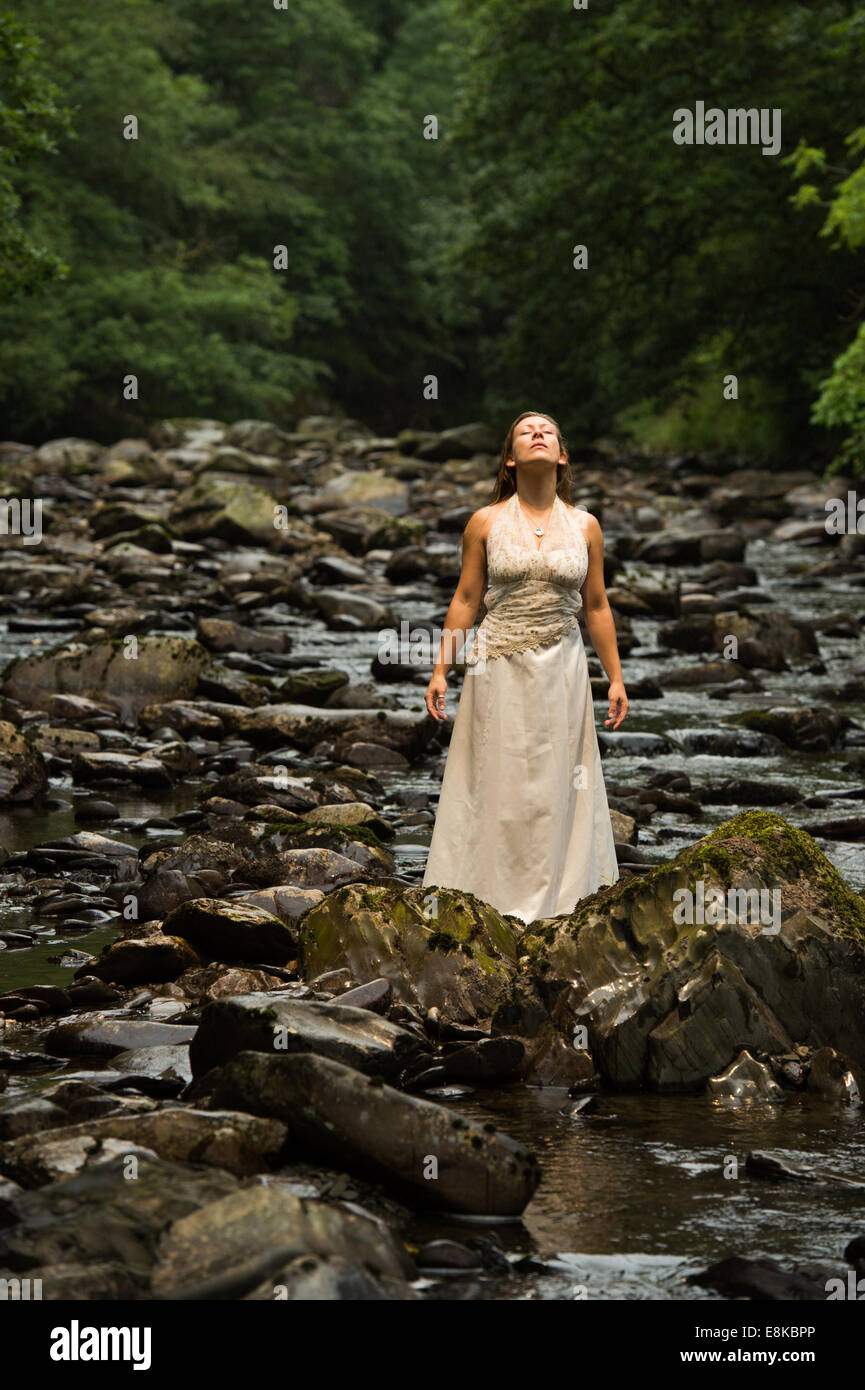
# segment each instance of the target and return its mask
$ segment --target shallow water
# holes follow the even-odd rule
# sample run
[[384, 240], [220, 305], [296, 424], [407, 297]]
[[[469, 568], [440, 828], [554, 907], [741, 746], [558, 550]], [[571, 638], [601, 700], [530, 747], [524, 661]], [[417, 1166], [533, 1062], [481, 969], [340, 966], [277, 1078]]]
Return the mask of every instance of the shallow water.
[[[545, 1271], [423, 1282], [431, 1297], [522, 1298], [569, 1300], [582, 1295], [604, 1299], [715, 1299], [712, 1291], [683, 1283], [683, 1276], [733, 1254], [842, 1261], [845, 1243], [865, 1229], [865, 1193], [823, 1183], [772, 1183], [744, 1174], [747, 1150], [764, 1148], [811, 1165], [818, 1174], [835, 1173], [865, 1180], [865, 1133], [861, 1110], [791, 1094], [783, 1104], [726, 1105], [700, 1097], [601, 1096], [592, 1112], [571, 1120], [558, 1112], [569, 1103], [565, 1091], [517, 1086], [477, 1092], [447, 1103], [462, 1114], [495, 1124], [539, 1153], [544, 1180], [520, 1222], [471, 1224], [444, 1217], [418, 1216], [411, 1229], [414, 1240], [494, 1234], [514, 1260], [530, 1254]], [[662, 700], [633, 702], [625, 730], [664, 733], [674, 741], [682, 728], [715, 726], [738, 709], [775, 703], [833, 703], [819, 691], [865, 659], [865, 642], [819, 637], [826, 673], [781, 672], [766, 675], [764, 696], [715, 700], [698, 690], [666, 691]], [[734, 776], [788, 781], [796, 786], [796, 799], [863, 786], [865, 774], [843, 768], [853, 752], [735, 759], [693, 755], [680, 749], [650, 758], [605, 754], [606, 782], [639, 782], [662, 770], [686, 771], [695, 785]], [[0, 986], [71, 982], [74, 966], [56, 963], [66, 948], [96, 954], [116, 935], [116, 923], [100, 924], [90, 930], [68, 929], [54, 919], [36, 922], [0, 889], [0, 926], [39, 928], [39, 943], [29, 949], [0, 951]], [[796, 573], [829, 552], [751, 541], [746, 558], [783, 611], [806, 619], [842, 609], [865, 623], [865, 588], [838, 589], [836, 582], [796, 580]], [[369, 681], [378, 634], [334, 631], [304, 614], [292, 621], [293, 655], [344, 670], [353, 681]], [[51, 791], [68, 805], [51, 811], [16, 808], [0, 814], [0, 843], [14, 851], [76, 832], [69, 779], [53, 778]], [[639, 833], [638, 844], [650, 860], [668, 859], [741, 808], [709, 805], [701, 822], [661, 811]], [[122, 817], [169, 816], [194, 805], [203, 782], [187, 778], [167, 794], [105, 789]], [[662, 669], [704, 660], [679, 653], [661, 663], [656, 655], [657, 624], [637, 619], [632, 626], [642, 645], [623, 659], [626, 685], [644, 677], [662, 680]], [[380, 586], [401, 621], [442, 622], [449, 595], [439, 588]], [[398, 873], [420, 882], [433, 822], [428, 823], [400, 829], [391, 845]], [[446, 752], [433, 745], [422, 767], [407, 773], [377, 772], [389, 802], [403, 785], [437, 794]], [[853, 888], [865, 887], [863, 844], [817, 840]], [[8, 633], [0, 621], [0, 661], [67, 638], [67, 632]], [[422, 710], [428, 669], [411, 681], [379, 687], [400, 708]], [[821, 810], [777, 808], [794, 823], [861, 812], [862, 802], [847, 801]], [[86, 828], [139, 846], [149, 835], [96, 822]], [[453, 721], [461, 684], [452, 679], [446, 710]], [[723, 1161], [732, 1154], [740, 1161], [737, 1179], [723, 1177]], [[865, 704], [842, 705], [848, 716], [865, 725]], [[597, 700], [596, 727], [602, 731], [607, 701]], [[681, 579], [700, 579], [701, 569], [680, 569]], [[9, 1091], [40, 1082], [18, 1076]], [[16, 1046], [15, 1028], [1, 1042]]]
[[[492, 1298], [715, 1299], [715, 1291], [683, 1283], [684, 1276], [732, 1255], [825, 1261], [845, 1269], [844, 1246], [865, 1227], [865, 1189], [848, 1189], [828, 1183], [771, 1182], [748, 1175], [743, 1167], [747, 1151], [764, 1149], [805, 1164], [819, 1177], [837, 1175], [865, 1182], [865, 1132], [861, 1109], [791, 1093], [783, 1103], [754, 1102], [740, 1105], [691, 1096], [602, 1095], [593, 1111], [574, 1120], [558, 1113], [570, 1104], [564, 1089], [518, 1087], [480, 1091], [448, 1102], [459, 1114], [496, 1125], [537, 1152], [543, 1180], [519, 1223], [473, 1224], [446, 1218], [423, 1218], [412, 1228], [415, 1239], [495, 1234], [510, 1255], [530, 1255], [553, 1271], [478, 1281], [478, 1296]], [[738, 1160], [738, 1178], [724, 1178], [724, 1166], [731, 1156]]]

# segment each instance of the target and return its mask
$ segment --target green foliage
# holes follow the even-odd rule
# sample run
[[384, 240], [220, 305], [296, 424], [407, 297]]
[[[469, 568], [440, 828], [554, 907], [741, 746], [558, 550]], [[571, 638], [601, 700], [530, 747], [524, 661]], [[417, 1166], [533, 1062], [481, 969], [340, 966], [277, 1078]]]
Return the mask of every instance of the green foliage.
[[[472, 286], [477, 350], [486, 386], [486, 415], [513, 415], [522, 403], [540, 402], [577, 438], [606, 428], [619, 412], [649, 398], [659, 413], [688, 403], [704, 389], [706, 350], [727, 337], [733, 345], [723, 369], [739, 376], [740, 401], [717, 411], [718, 425], [757, 403], [773, 417], [744, 432], [775, 448], [798, 445], [807, 434], [810, 381], [840, 347], [851, 295], [865, 284], [859, 262], [816, 239], [819, 208], [795, 215], [789, 204], [789, 175], [780, 157], [764, 156], [758, 146], [681, 146], [672, 140], [673, 112], [702, 100], [707, 106], [782, 109], [782, 151], [805, 139], [838, 158], [849, 111], [858, 105], [865, 46], [861, 7], [831, 2], [816, 8], [783, 0], [749, 0], [728, 8], [693, 0], [623, 0], [578, 12], [540, 0], [464, 0], [478, 21], [453, 142], [475, 217], [460, 256], [462, 298]], [[572, 248], [587, 245], [589, 269], [573, 269]]]
[[[782, 0], [743, 0], [732, 8], [691, 0], [619, 0], [577, 11], [561, 0], [299, 0], [244, 9], [234, 0], [19, 1], [16, 18], [0, 13], [0, 402], [8, 432], [22, 439], [77, 433], [105, 440], [142, 432], [159, 415], [266, 416], [290, 429], [300, 415], [338, 407], [386, 432], [484, 417], [503, 425], [528, 403], [556, 414], [574, 443], [610, 429], [655, 447], [722, 448], [759, 457], [814, 450], [828, 427], [841, 441], [838, 466], [862, 467], [865, 384], [861, 322], [865, 300], [865, 127], [848, 136], [865, 66], [865, 5], [831, 0], [818, 7]], [[674, 110], [706, 106], [781, 109], [783, 155], [766, 157], [758, 146], [679, 146], [672, 139]], [[739, 400], [723, 399], [724, 375], [738, 376]], [[424, 378], [438, 378], [440, 400], [423, 399]], [[573, 248], [588, 246], [588, 270], [573, 268]], [[438, 119], [438, 139], [423, 138], [429, 116]]]
[[46, 76], [40, 61], [38, 40], [29, 28], [10, 14], [0, 12], [0, 301], [18, 294], [29, 294], [46, 283], [62, 276], [68, 267], [46, 247], [39, 245], [29, 236], [21, 217], [21, 199], [15, 191], [13, 176], [37, 156], [55, 154], [59, 135], [70, 133], [68, 111], [58, 106], [58, 89]]
[[[835, 432], [840, 444], [828, 470], [830, 476], [844, 469], [855, 475], [865, 474], [865, 324], [863, 320], [851, 343], [835, 358], [831, 373], [819, 383], [819, 394], [812, 408], [811, 421]], [[837, 183], [834, 197], [828, 204], [821, 197], [819, 184], [802, 182], [792, 201], [797, 208], [815, 205], [829, 208], [820, 233], [836, 246], [859, 251], [865, 244], [865, 164], [864, 160]], [[825, 151], [802, 143], [791, 158], [794, 175], [801, 179], [812, 170], [823, 176], [840, 172], [829, 168]], [[859, 127], [848, 136], [846, 142], [850, 156], [861, 156], [865, 148], [865, 127]], [[860, 294], [858, 307], [861, 313], [862, 298]]]
[[[445, 348], [436, 342], [434, 296], [417, 263], [424, 177], [432, 162], [420, 132], [423, 114], [439, 102], [449, 73], [428, 63], [437, 36], [421, 29], [424, 16], [448, 38], [443, 16], [451, 0], [427, 0], [405, 25], [392, 4], [338, 0], [294, 0], [284, 11], [263, 6], [253, 19], [232, 0], [181, 0], [169, 7], [147, 0], [60, 0], [48, 11], [34, 0], [21, 0], [20, 11], [41, 41], [41, 61], [72, 114], [73, 134], [57, 143], [61, 158], [31, 160], [5, 194], [7, 221], [20, 206], [19, 243], [48, 247], [68, 274], [23, 305], [10, 301], [0, 311], [0, 406], [16, 435], [44, 438], [47, 429], [104, 438], [139, 433], [158, 415], [268, 416], [290, 428], [298, 414], [328, 407], [329, 395], [367, 415], [370, 401], [392, 400], [393, 424], [403, 423], [419, 393], [418, 359], [444, 360]], [[8, 102], [9, 122], [25, 126], [21, 83]], [[126, 400], [128, 376], [138, 378], [139, 400]], [[138, 119], [137, 139], [125, 138], [130, 115]], [[286, 270], [274, 266], [274, 248], [283, 246]], [[428, 186], [433, 195], [442, 186], [435, 173]], [[426, 63], [426, 80], [411, 83]]]

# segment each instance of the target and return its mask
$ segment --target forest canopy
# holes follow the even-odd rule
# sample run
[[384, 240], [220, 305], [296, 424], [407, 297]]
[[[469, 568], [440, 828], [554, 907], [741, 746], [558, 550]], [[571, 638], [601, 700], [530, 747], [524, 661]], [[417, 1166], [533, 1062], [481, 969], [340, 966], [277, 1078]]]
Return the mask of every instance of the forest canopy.
[[[718, 7], [701, 0], [593, 0], [582, 10], [560, 0], [301, 0], [240, 6], [233, 0], [93, 0], [21, 1], [0, 16], [0, 400], [6, 436], [30, 440], [77, 433], [109, 441], [159, 416], [268, 417], [288, 427], [303, 414], [342, 410], [386, 433], [484, 418], [504, 425], [524, 407], [552, 412], [575, 442], [613, 433], [659, 448], [728, 450], [771, 459], [806, 454], [865, 472], [865, 128], [859, 124], [865, 53], [865, 6], [832, 0], [818, 7], [762, 0]], [[755, 141], [678, 140], [674, 113], [778, 112], [779, 149]], [[129, 376], [138, 379], [138, 399], [126, 399]]]

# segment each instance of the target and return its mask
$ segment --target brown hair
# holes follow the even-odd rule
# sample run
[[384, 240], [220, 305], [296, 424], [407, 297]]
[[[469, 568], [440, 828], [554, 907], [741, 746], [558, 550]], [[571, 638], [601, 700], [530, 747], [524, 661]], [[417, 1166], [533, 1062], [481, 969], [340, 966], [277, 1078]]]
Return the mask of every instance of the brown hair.
[[[516, 490], [516, 469], [507, 467], [507, 461], [512, 455], [514, 433], [518, 424], [529, 416], [539, 415], [548, 420], [556, 429], [560, 450], [566, 453], [566, 445], [559, 423], [551, 416], [541, 411], [524, 411], [511, 423], [505, 438], [499, 462], [498, 473], [488, 506], [510, 497]], [[566, 503], [571, 503], [571, 477], [569, 463], [565, 462], [557, 466], [556, 494]]]

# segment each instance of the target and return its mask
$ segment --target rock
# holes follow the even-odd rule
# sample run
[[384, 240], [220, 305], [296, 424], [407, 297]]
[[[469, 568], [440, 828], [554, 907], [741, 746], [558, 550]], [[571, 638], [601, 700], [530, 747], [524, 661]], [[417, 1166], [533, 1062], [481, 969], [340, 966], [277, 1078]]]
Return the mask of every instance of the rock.
[[287, 925], [291, 925], [309, 908], [322, 900], [325, 894], [319, 889], [304, 889], [288, 884], [248, 893], [235, 900], [271, 913]]
[[157, 1045], [152, 1047], [137, 1048], [117, 1054], [112, 1060], [113, 1070], [129, 1075], [129, 1083], [151, 1095], [177, 1095], [192, 1079], [188, 1046], [178, 1046]]
[[6, 1013], [10, 1002], [14, 1000], [13, 1007], [20, 1002], [35, 1002], [42, 1013], [67, 1013], [72, 1006], [72, 1001], [67, 991], [52, 985], [38, 985], [26, 987], [20, 987], [12, 992], [6, 992], [0, 996], [0, 1014]]
[[[243, 1176], [262, 1171], [283, 1152], [287, 1137], [285, 1126], [279, 1120], [232, 1112], [201, 1111], [177, 1107], [140, 1115], [115, 1115], [74, 1125], [67, 1125], [62, 1134], [62, 1143], [67, 1151], [77, 1144], [83, 1156], [98, 1149], [103, 1140], [109, 1139], [147, 1150], [170, 1161], [203, 1163]], [[29, 1136], [6, 1144], [0, 1151], [0, 1172], [25, 1187], [34, 1187], [53, 1180], [56, 1175], [56, 1152], [50, 1138]]]
[[838, 745], [842, 735], [851, 725], [851, 719], [830, 707], [795, 707], [744, 710], [731, 717], [728, 723], [741, 725], [749, 729], [770, 735], [789, 747], [811, 752], [825, 752]]
[[789, 1054], [797, 1043], [838, 1048], [858, 1068], [865, 1060], [865, 989], [865, 900], [850, 890], [813, 840], [771, 812], [742, 813], [646, 875], [606, 888], [579, 904], [569, 920], [529, 926], [522, 942], [528, 979], [542, 979], [546, 1006], [567, 1005], [567, 1026], [586, 1025], [589, 1049], [605, 1082], [620, 1087], [697, 1090], [724, 1070], [743, 1049]]
[[310, 706], [287, 704], [274, 704], [236, 714], [237, 731], [266, 746], [288, 743], [307, 751], [326, 739], [361, 740], [384, 744], [412, 759], [421, 754], [434, 734], [428, 715], [408, 710], [325, 710]]
[[[688, 531], [678, 531], [670, 529], [647, 537], [639, 544], [634, 558], [645, 563], [671, 565], [695, 565], [701, 560], [701, 535]], [[712, 555], [705, 558], [717, 558]]]
[[0, 1108], [0, 1143], [48, 1130], [67, 1123], [67, 1115], [61, 1107], [37, 1096], [25, 1096], [3, 1102]]
[[83, 1018], [53, 1026], [44, 1036], [47, 1049], [62, 1056], [92, 1056], [110, 1058], [118, 1054], [135, 1048], [189, 1043], [197, 1029], [183, 1025], [173, 1025], [137, 1019]]
[[321, 492], [322, 501], [335, 508], [357, 505], [371, 505], [396, 516], [404, 515], [408, 509], [408, 488], [405, 483], [381, 470], [371, 470], [360, 472], [353, 470], [345, 470], [328, 480]]
[[7, 803], [14, 804], [31, 801], [45, 793], [48, 786], [48, 776], [42, 754], [34, 743], [11, 723], [0, 719], [0, 804]]
[[187, 971], [178, 982], [186, 997], [200, 1003], [232, 995], [262, 993], [275, 989], [285, 990], [285, 984], [281, 974], [248, 968], [211, 965], [200, 969]]
[[275, 525], [278, 503], [266, 490], [238, 478], [221, 478], [205, 476], [178, 494], [169, 514], [169, 522], [173, 533], [185, 539], [195, 540], [213, 537], [241, 544], [257, 542], [276, 547], [280, 534]]
[[185, 970], [200, 964], [200, 957], [185, 940], [178, 936], [156, 934], [143, 939], [125, 939], [107, 947], [96, 963], [89, 963], [75, 972], [76, 978], [82, 976], [95, 977], [108, 982], [124, 986], [159, 983], [174, 980]]
[[295, 1259], [313, 1254], [326, 1259], [337, 1258], [400, 1282], [414, 1276], [411, 1261], [384, 1225], [359, 1208], [342, 1208], [294, 1196], [271, 1184], [240, 1190], [176, 1221], [159, 1242], [158, 1263], [152, 1282], [153, 1296], [160, 1299], [240, 1298], [256, 1289], [267, 1275], [276, 1283], [276, 1275]]
[[488, 1082], [512, 1079], [521, 1073], [526, 1049], [520, 1039], [502, 1036], [484, 1038], [448, 1052], [418, 1075], [412, 1075], [411, 1084], [415, 1087], [422, 1087], [429, 1083], [437, 1085], [448, 1080], [462, 1080], [478, 1082]]
[[238, 1056], [218, 1074], [211, 1103], [284, 1118], [294, 1139], [316, 1158], [385, 1185], [414, 1205], [478, 1215], [516, 1216], [524, 1210], [538, 1183], [540, 1174], [535, 1156], [504, 1134], [457, 1115], [441, 1105], [404, 1094], [330, 1058], [308, 1055], [280, 1056], [247, 1052]]
[[197, 625], [197, 635], [200, 642], [209, 650], [215, 652], [268, 653], [282, 653], [290, 650], [291, 640], [287, 633], [279, 632], [268, 633], [250, 629], [237, 622], [212, 618], [200, 618]]
[[789, 1051], [793, 1042], [755, 989], [749, 985], [741, 970], [718, 952], [712, 952], [699, 970], [677, 992], [678, 1005], [653, 1029], [648, 1038], [647, 1077], [655, 1089], [667, 1091], [696, 1089], [718, 1056], [727, 1056], [743, 1045], [766, 1052]]
[[303, 916], [300, 926], [300, 945], [305, 979], [309, 980], [328, 970], [347, 967], [359, 985], [380, 977], [390, 981], [395, 999], [421, 1007], [422, 1011], [438, 1007], [446, 1019], [469, 1024], [489, 1015], [517, 975], [517, 923], [476, 898], [450, 890], [408, 889], [350, 886], [330, 894]]
[[384, 978], [380, 978], [348, 990], [334, 1001], [341, 1006], [347, 1006], [369, 1010], [378, 1014], [385, 1013], [392, 998], [392, 988], [390, 982]]
[[424, 1044], [412, 1033], [365, 1010], [323, 1002], [293, 1000], [268, 994], [253, 994], [216, 1000], [205, 1007], [190, 1053], [193, 1076], [201, 1077], [214, 1066], [221, 1066], [242, 1051], [312, 1052], [347, 1064], [363, 1072], [395, 1080], [425, 1052]]
[[859, 1104], [861, 1100], [860, 1088], [852, 1066], [846, 1056], [827, 1046], [820, 1048], [813, 1053], [808, 1077], [807, 1089], [832, 1099], [839, 1099], [854, 1104]]
[[[5, 1199], [12, 1220], [6, 1229], [0, 1229], [0, 1268], [24, 1268], [33, 1276], [72, 1264], [88, 1269], [107, 1263], [124, 1271], [127, 1284], [138, 1298], [147, 1293], [158, 1235], [176, 1219], [237, 1189], [238, 1179], [224, 1170], [163, 1161], [150, 1154], [137, 1155], [137, 1180], [128, 1181], [129, 1163], [119, 1155], [60, 1182]], [[45, 1279], [45, 1292], [50, 1292], [51, 1274]]]
[[296, 935], [285, 922], [265, 910], [232, 900], [197, 898], [181, 904], [171, 912], [162, 924], [165, 936], [177, 936], [187, 941], [202, 958], [224, 962], [245, 962], [280, 965], [297, 958], [298, 950]]
[[827, 1172], [822, 1174], [817, 1173], [803, 1165], [769, 1152], [755, 1150], [748, 1153], [746, 1159], [745, 1170], [749, 1175], [773, 1181], [818, 1183], [825, 1182], [836, 1186], [863, 1188], [865, 1183], [836, 1174]]
[[794, 1265], [786, 1270], [780, 1262], [769, 1259], [754, 1259], [736, 1256], [719, 1262], [700, 1272], [685, 1277], [685, 1282], [711, 1288], [731, 1299], [740, 1298], [764, 1301], [827, 1300], [827, 1281], [838, 1275], [831, 1267]]
[[352, 1262], [337, 1256], [326, 1258], [310, 1253], [290, 1261], [243, 1298], [248, 1301], [373, 1301], [419, 1299], [420, 1295], [402, 1280], [377, 1277], [357, 1261]]
[[371, 828], [381, 838], [392, 838], [394, 830], [372, 807], [365, 803], [356, 802], [323, 805], [301, 814], [301, 819], [311, 825], [334, 825], [342, 827], [361, 825]]
[[365, 867], [354, 859], [330, 849], [315, 849], [283, 850], [279, 855], [279, 866], [281, 875], [290, 880], [304, 892], [318, 891], [323, 893], [367, 877]]
[[413, 453], [419, 458], [437, 462], [446, 462], [451, 459], [470, 458], [479, 453], [493, 455], [500, 451], [501, 443], [493, 427], [483, 422], [474, 422], [450, 428], [438, 433], [426, 433], [404, 430], [397, 437], [397, 446], [402, 452]]
[[598, 728], [597, 733], [600, 749], [603, 757], [612, 756], [654, 757], [672, 752], [674, 748], [673, 742], [664, 735], [648, 733], [641, 733], [618, 730], [614, 733]]
[[20, 658], [9, 663], [3, 673], [1, 693], [30, 707], [44, 708], [59, 693], [97, 697], [118, 709], [128, 718], [156, 700], [178, 699], [194, 694], [200, 673], [210, 659], [198, 642], [179, 637], [137, 636], [137, 656], [134, 660], [125, 658], [123, 643], [97, 642], [88, 647], [58, 647], [43, 655]]
[[597, 1079], [595, 1064], [590, 1053], [585, 1050], [576, 1048], [559, 1035], [551, 1023], [547, 1023], [538, 1035], [527, 1043], [522, 1069], [522, 1078], [526, 1085], [583, 1090], [594, 1085]]
[[769, 1069], [750, 1055], [749, 1051], [743, 1050], [736, 1059], [721, 1075], [708, 1079], [706, 1092], [714, 1098], [730, 1098], [738, 1101], [759, 1099], [779, 1101], [784, 1099], [783, 1091], [772, 1078]]
[[438, 1239], [426, 1243], [417, 1254], [416, 1261], [419, 1269], [427, 1275], [438, 1272], [456, 1273], [481, 1272], [483, 1267], [477, 1255], [466, 1247], [455, 1241], [444, 1239]]
[[348, 689], [349, 677], [344, 671], [321, 668], [314, 668], [308, 671], [302, 670], [289, 672], [279, 687], [283, 701], [293, 704], [320, 707], [328, 705], [339, 690]]
[[133, 782], [137, 785], [170, 788], [175, 784], [170, 772], [159, 759], [147, 756], [130, 757], [119, 752], [77, 753], [72, 758], [72, 779], [77, 784], [86, 784], [107, 779]]
[[226, 876], [234, 870], [246, 866], [243, 852], [235, 846], [219, 839], [216, 832], [213, 838], [202, 835], [192, 834], [182, 844], [151, 852], [141, 865], [146, 879], [169, 870], [179, 872], [189, 877], [199, 876], [202, 871], [216, 870], [221, 876]]
[[143, 883], [136, 891], [137, 911], [135, 920], [140, 921], [161, 920], [182, 903], [200, 897], [200, 889], [196, 886], [191, 885], [183, 873], [176, 869], [160, 868], [148, 876]]
[[784, 746], [773, 734], [743, 728], [711, 727], [683, 728], [676, 731], [675, 739], [688, 754], [706, 754], [718, 757], [774, 757], [783, 754]]

